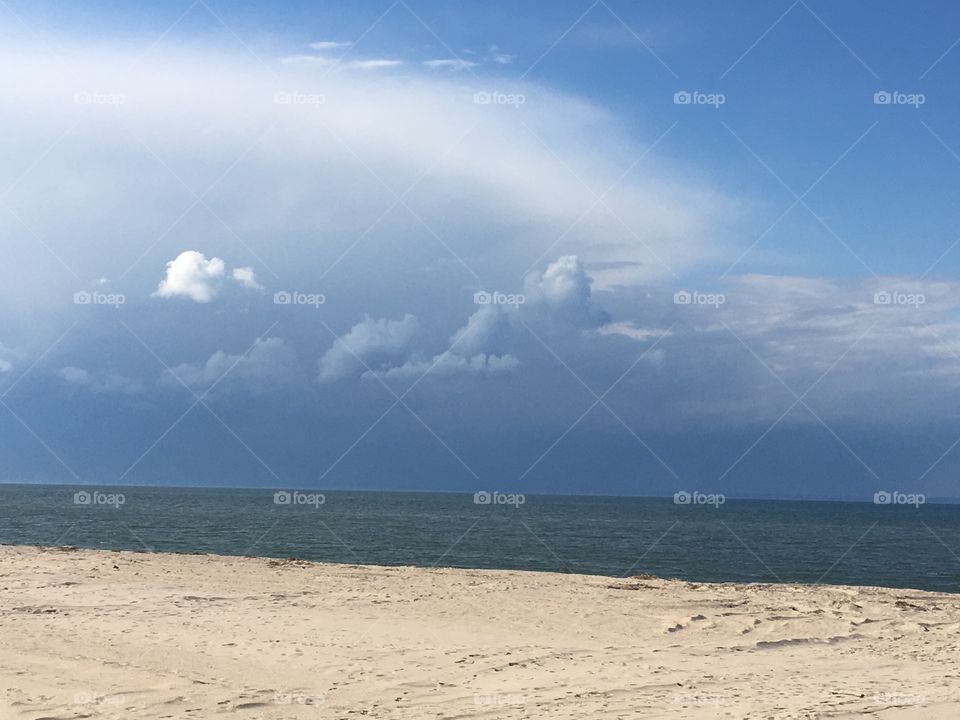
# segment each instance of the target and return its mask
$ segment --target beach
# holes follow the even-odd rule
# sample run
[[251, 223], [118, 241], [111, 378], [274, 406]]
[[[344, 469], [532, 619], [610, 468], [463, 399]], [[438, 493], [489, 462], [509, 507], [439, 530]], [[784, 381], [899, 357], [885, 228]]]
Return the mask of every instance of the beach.
[[343, 565], [261, 558], [0, 546], [0, 718], [47, 719], [96, 718], [717, 718], [952, 718], [960, 714], [960, 595], [900, 589], [822, 585], [706, 584], [641, 576], [624, 578], [538, 572]]

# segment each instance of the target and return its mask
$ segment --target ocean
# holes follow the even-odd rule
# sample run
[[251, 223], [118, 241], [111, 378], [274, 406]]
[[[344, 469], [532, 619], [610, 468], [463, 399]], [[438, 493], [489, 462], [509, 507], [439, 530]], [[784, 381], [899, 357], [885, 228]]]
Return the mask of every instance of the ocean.
[[394, 492], [240, 489], [0, 485], [0, 544], [69, 545], [100, 549], [288, 557], [324, 562], [569, 572], [616, 576], [646, 574], [706, 582], [782, 582], [872, 585], [960, 592], [960, 505], [926, 503], [921, 505], [727, 499], [722, 503], [676, 504], [672, 498], [568, 496]]

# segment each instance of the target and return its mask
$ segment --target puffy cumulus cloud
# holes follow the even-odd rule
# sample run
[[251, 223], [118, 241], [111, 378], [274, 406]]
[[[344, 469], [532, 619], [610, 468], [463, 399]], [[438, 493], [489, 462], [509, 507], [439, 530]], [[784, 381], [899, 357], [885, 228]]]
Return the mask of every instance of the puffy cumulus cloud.
[[415, 357], [395, 366], [369, 371], [363, 375], [368, 378], [376, 375], [388, 379], [405, 379], [418, 377], [428, 372], [433, 376], [448, 376], [458, 374], [499, 374], [516, 370], [520, 363], [516, 357], [507, 353], [496, 354], [496, 349], [508, 342], [510, 331], [508, 312], [501, 306], [488, 305], [480, 308], [469, 317], [465, 325], [457, 330], [449, 340], [449, 348], [428, 360], [421, 357]]
[[242, 267], [240, 268], [234, 268], [231, 273], [232, 278], [246, 288], [251, 289], [262, 290], [263, 286], [258, 282], [253, 268], [249, 267]]
[[[519, 360], [510, 354], [500, 356], [482, 353], [467, 357], [449, 351], [440, 354], [429, 360], [410, 360], [401, 365], [374, 373], [385, 379], [417, 379], [426, 374], [433, 376], [445, 376], [463, 374], [500, 374], [515, 371], [519, 365]], [[369, 371], [363, 377], [370, 377]]]
[[360, 377], [368, 368], [372, 369], [386, 362], [400, 358], [419, 327], [418, 319], [412, 314], [406, 314], [401, 320], [392, 320], [384, 318], [374, 319], [368, 316], [361, 322], [353, 326], [350, 331], [336, 340], [331, 347], [320, 359], [318, 379], [322, 382], [330, 382], [353, 377]]
[[215, 352], [203, 363], [183, 363], [165, 372], [161, 382], [170, 387], [180, 387], [184, 385], [195, 390], [208, 390], [214, 386], [223, 391], [234, 391], [245, 390], [257, 394], [265, 393], [288, 386], [296, 381], [298, 370], [293, 352], [281, 337], [259, 338], [246, 353], [230, 354], [222, 350]]
[[59, 376], [66, 382], [71, 385], [84, 387], [95, 393], [120, 394], [138, 394], [144, 392], [145, 386], [139, 381], [111, 371], [103, 372], [91, 372], [85, 369], [72, 366], [67, 366], [60, 369]]
[[574, 255], [560, 257], [541, 273], [530, 273], [525, 279], [524, 284], [525, 306], [551, 317], [562, 319], [584, 327], [595, 327], [603, 324], [609, 320], [609, 315], [594, 303], [591, 296], [592, 279], [587, 273], [580, 259]]
[[459, 355], [472, 355], [478, 353], [491, 351], [495, 345], [502, 344], [510, 330], [508, 306], [496, 305], [486, 305], [475, 311], [468, 319], [465, 325], [457, 330], [450, 340], [450, 348], [455, 350]]
[[[219, 293], [226, 274], [226, 265], [222, 259], [215, 257], [209, 259], [201, 252], [190, 250], [181, 253], [173, 260], [167, 263], [165, 276], [161, 281], [154, 295], [161, 298], [186, 297], [198, 303], [208, 303]], [[257, 281], [255, 271], [250, 267], [242, 267], [231, 270], [229, 277], [244, 288], [260, 290], [264, 287]]]
[[502, 373], [517, 370], [521, 364], [515, 349], [528, 340], [531, 325], [554, 334], [572, 333], [577, 336], [585, 329], [595, 328], [608, 320], [608, 314], [592, 302], [591, 279], [576, 256], [564, 256], [549, 265], [545, 271], [528, 275], [525, 282], [526, 294], [519, 297], [497, 292], [496, 297], [513, 298], [516, 302], [484, 304], [471, 314], [464, 325], [455, 331], [449, 340], [447, 349], [429, 359], [414, 356], [401, 364], [374, 372], [384, 378], [406, 378], [423, 374], [428, 370], [435, 375]]
[[187, 297], [199, 303], [209, 303], [217, 293], [225, 273], [225, 262], [216, 256], [208, 260], [203, 253], [191, 250], [182, 252], [173, 260], [167, 263], [166, 273], [154, 294], [159, 297], [167, 298], [174, 297]]

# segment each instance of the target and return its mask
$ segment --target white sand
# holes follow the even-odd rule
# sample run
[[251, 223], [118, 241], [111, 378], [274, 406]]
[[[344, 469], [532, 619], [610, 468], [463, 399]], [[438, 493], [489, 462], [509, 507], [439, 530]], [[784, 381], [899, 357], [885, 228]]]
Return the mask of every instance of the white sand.
[[697, 584], [675, 581], [536, 573], [323, 565], [261, 559], [0, 547], [0, 718], [412, 718], [960, 718], [960, 596], [908, 590], [830, 586]]

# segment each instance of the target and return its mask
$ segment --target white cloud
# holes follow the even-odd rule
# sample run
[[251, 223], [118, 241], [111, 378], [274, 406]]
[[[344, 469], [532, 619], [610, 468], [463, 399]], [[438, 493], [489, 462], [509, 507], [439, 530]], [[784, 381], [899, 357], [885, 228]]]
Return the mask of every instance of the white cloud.
[[506, 53], [500, 50], [499, 46], [493, 45], [490, 49], [491, 56], [494, 63], [504, 65], [510, 64], [515, 60], [516, 56], [511, 54]]
[[368, 59], [366, 60], [361, 60], [349, 61], [347, 66], [351, 68], [355, 68], [363, 70], [371, 70], [391, 68], [397, 67], [403, 64], [401, 60], [391, 59]]
[[345, 69], [371, 70], [395, 68], [402, 65], [403, 61], [398, 59], [382, 58], [343, 60], [322, 55], [309, 55], [301, 54], [282, 58], [281, 63], [287, 65], [300, 65], [324, 67], [335, 67]]
[[65, 366], [58, 373], [63, 380], [72, 385], [83, 386], [96, 393], [136, 394], [144, 391], [144, 385], [136, 380], [111, 371], [96, 373], [92, 373], [85, 369], [72, 366]]
[[[352, 74], [310, 72], [336, 61], [319, 51], [268, 69], [240, 53], [211, 62], [208, 54], [189, 49], [142, 58], [133, 77], [121, 71], [134, 60], [122, 47], [108, 45], [61, 49], [79, 75], [93, 87], [124, 92], [124, 124], [180, 175], [205, 188], [230, 166], [230, 174], [216, 186], [216, 213], [283, 277], [293, 270], [325, 272], [364, 230], [356, 219], [382, 211], [382, 187], [369, 171], [400, 193], [431, 167], [417, 186], [416, 212], [430, 228], [445, 223], [444, 243], [473, 267], [480, 261], [494, 268], [539, 266], [538, 255], [576, 255], [592, 269], [597, 288], [652, 281], [671, 275], [623, 225], [642, 231], [644, 244], [678, 274], [721, 257], [735, 205], [701, 181], [702, 175], [653, 154], [614, 185], [660, 131], [632, 138], [619, 120], [601, 107], [530, 82], [481, 83], [474, 87], [410, 62], [401, 80], [360, 69], [399, 65], [393, 58], [358, 59]], [[0, 95], [18, 100], [0, 109], [0, 122], [10, 130], [0, 140], [0, 152], [14, 166], [27, 166], [44, 140], [61, 135], [74, 112], [86, 118], [72, 135], [75, 157], [54, 153], [14, 190], [15, 199], [55, 254], [68, 260], [85, 277], [120, 276], [137, 264], [124, 281], [135, 281], [160, 250], [149, 251], [142, 260], [115, 235], [97, 230], [103, 218], [146, 235], [169, 220], [170, 207], [181, 204], [183, 188], [154, 158], [145, 157], [129, 133], [111, 133], [108, 115], [63, 104], [77, 89], [58, 63], [35, 49], [0, 47]], [[423, 227], [402, 213], [394, 213], [347, 253], [344, 263], [376, 252], [384, 269], [409, 253]], [[35, 261], [26, 246], [0, 269], [0, 296], [50, 304], [58, 296], [53, 278], [28, 281], [14, 270], [20, 261]], [[71, 184], [60, 198], [62, 213], [43, 213], [37, 190], [76, 166], [91, 167], [96, 182]], [[474, 92], [494, 90], [524, 95], [527, 103], [509, 112], [474, 102]], [[280, 90], [322, 95], [329, 101], [322, 105], [277, 105], [270, 101]], [[156, 191], [150, 202], [121, 181], [123, 163], [149, 180]], [[184, 237], [201, 237], [210, 230], [198, 212], [181, 219], [176, 231]], [[308, 234], [329, 239], [313, 254], [296, 245]], [[612, 187], [602, 207], [586, 212], [597, 200], [583, 185], [599, 190]], [[87, 249], [82, 261], [72, 259], [70, 237]], [[14, 226], [16, 219], [0, 216], [0, 233]], [[369, 281], [381, 284], [387, 279], [378, 274]]]
[[427, 67], [433, 69], [448, 69], [458, 71], [477, 67], [478, 63], [458, 58], [451, 58], [449, 59], [435, 59], [424, 61], [423, 64]]
[[6, 359], [0, 358], [0, 372], [4, 373], [9, 372], [13, 368], [13, 364]]
[[310, 43], [311, 49], [318, 50], [324, 50], [342, 48], [351, 46], [353, 42], [337, 41], [326, 40], [322, 41], [318, 41]]
[[185, 251], [167, 264], [166, 276], [160, 283], [154, 295], [161, 297], [188, 297], [198, 303], [209, 303], [217, 293], [225, 273], [225, 262], [216, 256], [208, 260], [203, 253], [195, 251]]
[[234, 268], [231, 273], [232, 278], [246, 288], [260, 290], [264, 287], [257, 282], [254, 270], [250, 267], [243, 267], [239, 268]]
[[218, 390], [243, 389], [256, 393], [267, 392], [292, 382], [296, 374], [295, 357], [282, 338], [272, 337], [257, 340], [247, 352], [242, 354], [229, 354], [222, 350], [217, 351], [201, 364], [183, 363], [167, 371], [163, 377], [164, 384], [171, 387], [180, 387], [184, 384], [191, 388], [205, 390], [216, 384]]
[[595, 332], [600, 335], [617, 335], [626, 337], [639, 342], [645, 342], [666, 335], [670, 333], [657, 328], [649, 328], [637, 327], [633, 322], [627, 321], [619, 321], [608, 323], [596, 329]]
[[319, 362], [319, 380], [323, 382], [335, 381], [351, 377], [359, 377], [369, 367], [400, 356], [419, 327], [418, 319], [413, 314], [406, 314], [401, 320], [377, 319], [367, 317], [361, 322], [353, 326], [349, 332], [336, 340], [332, 346], [322, 357]]
[[445, 352], [429, 360], [411, 360], [399, 366], [389, 368], [376, 374], [386, 379], [416, 379], [429, 372], [429, 376], [444, 376], [456, 374], [499, 374], [511, 372], [518, 368], [519, 362], [514, 356], [507, 354], [500, 356], [482, 353], [467, 357], [451, 352]]
[[[207, 259], [205, 255], [197, 251], [186, 251], [181, 253], [173, 260], [168, 262], [166, 273], [154, 295], [160, 297], [187, 297], [199, 303], [208, 303], [220, 292], [226, 273], [226, 265], [222, 259], [215, 257]], [[231, 270], [229, 277], [247, 290], [262, 290], [263, 286], [257, 281], [253, 267], [239, 267]]]
[[530, 273], [525, 282], [526, 298], [520, 305], [494, 304], [483, 305], [471, 314], [464, 325], [455, 331], [449, 340], [448, 349], [428, 360], [415, 357], [395, 366], [374, 372], [385, 378], [405, 378], [420, 375], [433, 366], [431, 374], [448, 375], [458, 373], [500, 373], [514, 371], [520, 366], [520, 359], [504, 349], [518, 344], [518, 339], [528, 339], [528, 330], [518, 324], [517, 320], [546, 327], [552, 331], [569, 332], [572, 328], [577, 335], [584, 329], [602, 325], [609, 316], [591, 300], [591, 279], [576, 256], [564, 256], [548, 266], [544, 273]]
[[586, 326], [596, 326], [604, 324], [608, 318], [605, 312], [593, 303], [591, 297], [592, 279], [577, 256], [569, 255], [558, 258], [541, 273], [530, 273], [524, 280], [524, 294], [530, 307], [556, 318], [563, 318], [574, 323]]

